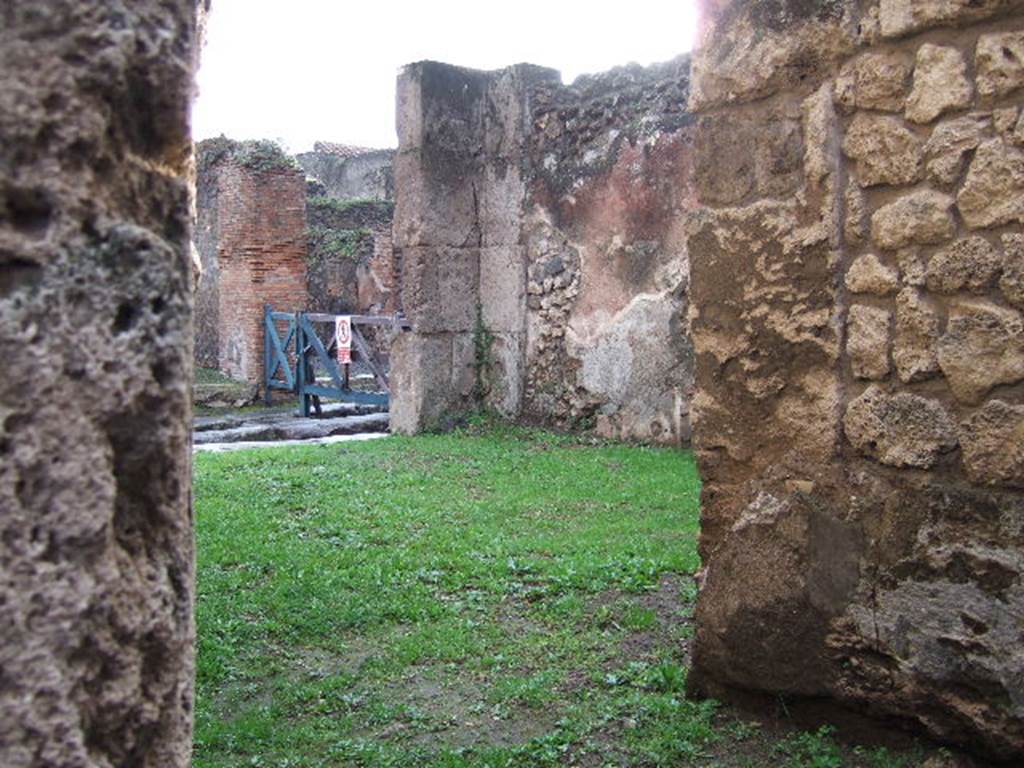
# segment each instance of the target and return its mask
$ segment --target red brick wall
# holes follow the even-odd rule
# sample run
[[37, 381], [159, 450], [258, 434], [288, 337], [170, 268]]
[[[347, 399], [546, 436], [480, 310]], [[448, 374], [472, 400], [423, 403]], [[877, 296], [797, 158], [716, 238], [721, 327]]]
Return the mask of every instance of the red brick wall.
[[265, 170], [249, 169], [227, 161], [220, 169], [218, 205], [220, 240], [218, 248], [219, 276], [219, 359], [221, 371], [235, 378], [256, 382], [262, 378], [264, 337], [262, 327], [263, 307], [269, 303], [275, 310], [292, 312], [305, 309], [307, 300], [305, 259], [307, 246], [304, 174], [300, 171], [284, 168]]

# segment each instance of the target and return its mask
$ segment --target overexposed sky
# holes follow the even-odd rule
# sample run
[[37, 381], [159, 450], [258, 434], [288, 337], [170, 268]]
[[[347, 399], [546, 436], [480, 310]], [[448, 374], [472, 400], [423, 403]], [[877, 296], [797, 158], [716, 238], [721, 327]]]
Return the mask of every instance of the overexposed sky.
[[667, 60], [690, 49], [697, 29], [694, 2], [647, 0], [614, 3], [544, 0], [389, 2], [385, 0], [214, 0], [198, 79], [200, 92], [193, 112], [193, 130], [196, 140], [224, 134], [234, 139], [276, 138], [293, 153], [310, 149], [315, 139], [375, 147], [395, 147], [394, 92], [396, 74], [402, 65], [427, 58], [479, 69], [495, 69], [522, 61], [557, 68], [567, 83], [581, 73], [598, 72], [633, 61], [645, 64]]

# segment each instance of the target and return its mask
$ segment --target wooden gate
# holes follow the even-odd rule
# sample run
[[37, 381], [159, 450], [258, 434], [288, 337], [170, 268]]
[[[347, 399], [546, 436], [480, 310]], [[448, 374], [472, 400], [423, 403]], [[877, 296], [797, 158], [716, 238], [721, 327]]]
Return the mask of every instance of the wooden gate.
[[[264, 380], [265, 396], [269, 404], [272, 389], [293, 391], [299, 398], [302, 414], [307, 417], [314, 411], [321, 413], [320, 399], [325, 398], [356, 403], [388, 405], [390, 392], [386, 368], [361, 329], [368, 326], [389, 327], [396, 330], [410, 327], [402, 316], [351, 315], [352, 362], [339, 363], [335, 326], [341, 315], [318, 313], [277, 313], [267, 304], [264, 316], [265, 342]], [[364, 367], [371, 373], [377, 390], [370, 392], [353, 389], [351, 371], [353, 363]]]

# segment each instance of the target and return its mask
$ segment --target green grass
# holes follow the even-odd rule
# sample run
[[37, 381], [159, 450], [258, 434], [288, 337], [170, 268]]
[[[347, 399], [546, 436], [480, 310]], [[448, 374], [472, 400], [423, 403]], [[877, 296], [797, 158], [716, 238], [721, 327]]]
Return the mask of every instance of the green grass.
[[[785, 736], [764, 747], [764, 734], [710, 703], [684, 698], [694, 588], [700, 483], [690, 453], [591, 443], [535, 431], [492, 427], [481, 432], [195, 456], [198, 563], [198, 668], [194, 766], [202, 768], [237, 766], [607, 766], [747, 765], [747, 753], [773, 751], [780, 766], [831, 767], [833, 740], [829, 732]], [[900, 766], [902, 762], [870, 762], [846, 751], [837, 765]]]

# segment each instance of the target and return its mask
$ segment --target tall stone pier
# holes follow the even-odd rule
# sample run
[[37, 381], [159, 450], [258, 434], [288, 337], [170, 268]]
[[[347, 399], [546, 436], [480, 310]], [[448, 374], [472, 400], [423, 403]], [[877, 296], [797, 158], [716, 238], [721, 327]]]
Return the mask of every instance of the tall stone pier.
[[197, 0], [140, 0], [131, 3], [79, 2], [6, 2], [0, 8], [0, 420], [0, 762], [5, 768], [184, 767], [190, 764], [193, 661], [193, 558], [189, 444], [191, 353], [190, 207], [187, 175], [192, 156], [188, 120], [197, 43]]

